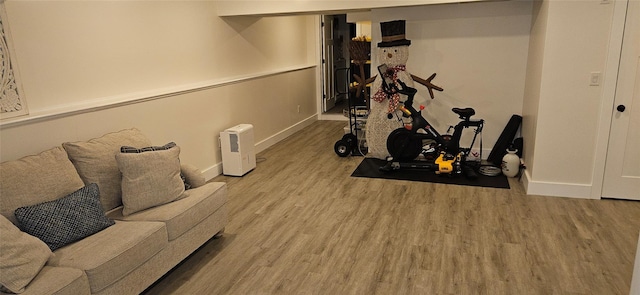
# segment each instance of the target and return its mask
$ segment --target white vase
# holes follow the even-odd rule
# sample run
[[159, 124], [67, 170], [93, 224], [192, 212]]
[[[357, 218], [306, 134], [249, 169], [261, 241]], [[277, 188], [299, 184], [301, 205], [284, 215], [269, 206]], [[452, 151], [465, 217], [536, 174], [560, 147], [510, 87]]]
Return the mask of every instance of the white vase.
[[508, 177], [514, 177], [518, 174], [519, 170], [520, 162], [520, 158], [516, 154], [517, 150], [513, 150], [507, 149], [507, 154], [504, 155], [501, 166], [503, 174]]

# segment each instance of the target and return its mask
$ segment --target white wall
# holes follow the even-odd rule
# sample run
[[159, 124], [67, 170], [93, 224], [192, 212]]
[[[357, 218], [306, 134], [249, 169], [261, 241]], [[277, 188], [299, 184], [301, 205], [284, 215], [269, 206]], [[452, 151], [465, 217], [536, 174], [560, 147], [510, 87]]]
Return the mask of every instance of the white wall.
[[[570, 1], [541, 1], [480, 2], [372, 10], [374, 45], [380, 38], [378, 22], [399, 19], [407, 19], [407, 38], [413, 41], [407, 70], [424, 78], [434, 72], [438, 73], [435, 83], [445, 88], [444, 93], [436, 93], [436, 99], [427, 103], [427, 115], [440, 131], [457, 119], [448, 110], [454, 106], [470, 106], [476, 109], [478, 117], [486, 118], [485, 141], [489, 147], [494, 143], [512, 114], [523, 114], [524, 159], [527, 166], [525, 184], [530, 194], [591, 198], [599, 196], [601, 168], [601, 141], [607, 138], [607, 128], [600, 119], [609, 110], [603, 101], [611, 100], [603, 90], [603, 83], [616, 71], [607, 68], [613, 15], [614, 0], [605, 5], [598, 0]], [[600, 72], [602, 76], [600, 86], [590, 86], [590, 72]], [[426, 90], [419, 85], [419, 94], [426, 96]]]
[[[601, 81], [605, 81], [606, 65], [613, 13], [614, 4], [603, 4], [598, 0], [570, 1], [545, 1], [535, 3], [535, 10], [527, 83], [525, 124], [524, 135], [527, 146], [524, 159], [528, 167], [527, 178], [528, 193], [572, 197], [598, 197], [592, 191], [598, 142], [599, 117], [607, 110], [603, 108], [603, 84], [596, 86], [590, 86], [590, 72], [599, 72], [603, 74]], [[528, 151], [535, 151], [535, 157]]]
[[[523, 135], [527, 140], [524, 141], [523, 157], [527, 160], [526, 163], [533, 163], [535, 158], [535, 146], [536, 130], [538, 115], [538, 111], [540, 100], [540, 91], [542, 76], [542, 64], [544, 56], [547, 22], [547, 10], [548, 2], [538, 1], [534, 1], [533, 6], [529, 48], [528, 52], [527, 73], [525, 87], [525, 96], [523, 106], [523, 114], [522, 131]], [[527, 173], [531, 174], [536, 167], [529, 165], [527, 167]]]
[[182, 147], [182, 160], [205, 169], [215, 168], [221, 160], [216, 137], [219, 132], [238, 123], [251, 123], [255, 125], [256, 142], [268, 143], [275, 137], [284, 136], [290, 128], [300, 128], [316, 118], [316, 38], [316, 16], [218, 18], [215, 13], [215, 1], [7, 1], [5, 4], [25, 94], [30, 112], [30, 116], [2, 121], [0, 157], [2, 161], [11, 160], [55, 146], [64, 141], [84, 140], [123, 128], [138, 127], [159, 145], [173, 140]]
[[[449, 125], [455, 125], [459, 119], [450, 109], [454, 107], [473, 107], [476, 111], [476, 117], [487, 120], [483, 134], [484, 146], [489, 151], [513, 114], [522, 114], [523, 103], [532, 3], [527, 1], [506, 1], [502, 2], [481, 2], [400, 8], [376, 9], [372, 10], [373, 53], [377, 50], [376, 45], [382, 37], [378, 23], [397, 19], [406, 20], [406, 37], [412, 41], [407, 70], [413, 74], [426, 79], [433, 73], [438, 73], [433, 83], [444, 88], [444, 92], [435, 92], [435, 99], [431, 100], [425, 87], [417, 84], [419, 102], [426, 103], [425, 116], [441, 133], [445, 132]], [[373, 65], [378, 64], [374, 56]], [[484, 156], [489, 156], [486, 150]]]

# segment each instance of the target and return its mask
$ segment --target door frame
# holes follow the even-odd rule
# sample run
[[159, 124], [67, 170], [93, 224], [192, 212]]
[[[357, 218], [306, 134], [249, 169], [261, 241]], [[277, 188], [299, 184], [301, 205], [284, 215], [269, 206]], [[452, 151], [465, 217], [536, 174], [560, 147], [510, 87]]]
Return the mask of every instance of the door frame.
[[[336, 15], [344, 14], [346, 13], [338, 13], [336, 14], [322, 14], [318, 16], [319, 21], [317, 27], [319, 28], [318, 35], [318, 42], [317, 51], [319, 55], [319, 76], [320, 85], [318, 88], [318, 120], [329, 120], [348, 121], [348, 118], [341, 114], [335, 113], [326, 113], [326, 100], [329, 99], [330, 93], [326, 93], [327, 87], [327, 83], [335, 84], [335, 73], [333, 64], [333, 60], [329, 61], [326, 55], [326, 45], [325, 26], [332, 25], [334, 24], [329, 24], [325, 21], [327, 17], [332, 17]], [[331, 70], [330, 77], [331, 75], [331, 80], [327, 82], [327, 70]], [[334, 91], [336, 86], [333, 85]], [[327, 66], [331, 63], [331, 67]], [[346, 48], [342, 49], [346, 51]]]
[[325, 113], [324, 109], [325, 99], [324, 95], [325, 89], [325, 73], [323, 61], [324, 57], [324, 29], [322, 26], [324, 19], [324, 15], [317, 15], [316, 18], [317, 37], [316, 40], [316, 52], [317, 62], [316, 75], [318, 83], [316, 83], [316, 90], [317, 96], [316, 100], [317, 104], [317, 120], [336, 120], [345, 121], [349, 119], [340, 114], [329, 114]]
[[333, 69], [334, 48], [333, 44], [327, 44], [330, 39], [332, 43], [334, 39], [333, 22], [333, 15], [321, 15], [321, 30], [322, 38], [321, 42], [322, 56], [321, 66], [323, 71], [322, 82], [323, 86], [322, 91], [322, 108], [321, 112], [324, 113], [329, 109], [334, 107], [336, 103], [335, 88], [335, 73]]
[[608, 145], [610, 136], [610, 129], [614, 113], [615, 98], [620, 62], [626, 17], [628, 2], [630, 0], [614, 0], [612, 4], [614, 5], [613, 18], [604, 75], [602, 97], [601, 101], [599, 121], [596, 139], [596, 145], [591, 190], [591, 198], [596, 199], [601, 199], [603, 186]]

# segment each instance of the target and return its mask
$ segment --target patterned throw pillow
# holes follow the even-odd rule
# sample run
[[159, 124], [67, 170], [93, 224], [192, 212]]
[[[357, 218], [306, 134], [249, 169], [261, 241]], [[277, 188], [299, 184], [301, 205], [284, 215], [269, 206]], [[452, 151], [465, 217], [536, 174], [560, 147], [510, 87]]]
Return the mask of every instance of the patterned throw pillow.
[[[176, 142], [170, 142], [163, 146], [154, 146], [139, 148], [139, 149], [134, 147], [126, 146], [122, 146], [120, 150], [122, 154], [123, 153], [141, 153], [151, 151], [167, 150], [176, 146]], [[188, 181], [186, 176], [181, 172], [180, 177], [184, 184], [185, 188], [185, 190], [188, 190], [192, 188], [192, 186]]]
[[98, 232], [114, 224], [114, 221], [107, 218], [100, 203], [100, 194], [97, 184], [92, 183], [60, 199], [31, 206], [23, 207], [16, 209], [14, 213], [19, 223], [19, 227], [25, 232], [37, 237], [46, 243], [52, 251]]
[[163, 146], [152, 146], [140, 148], [139, 149], [134, 147], [126, 146], [122, 146], [120, 149], [121, 153], [140, 153], [150, 151], [167, 150], [176, 146], [175, 142], [170, 142]]

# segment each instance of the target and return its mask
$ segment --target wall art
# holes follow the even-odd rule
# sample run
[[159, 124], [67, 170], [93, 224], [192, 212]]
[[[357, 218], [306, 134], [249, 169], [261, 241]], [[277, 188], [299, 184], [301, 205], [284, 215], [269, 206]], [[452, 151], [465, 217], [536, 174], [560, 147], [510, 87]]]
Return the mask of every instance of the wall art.
[[11, 37], [4, 4], [0, 2], [0, 84], [0, 118], [5, 119], [28, 114], [27, 106], [19, 79], [18, 69], [16, 65], [16, 60], [11, 41]]

